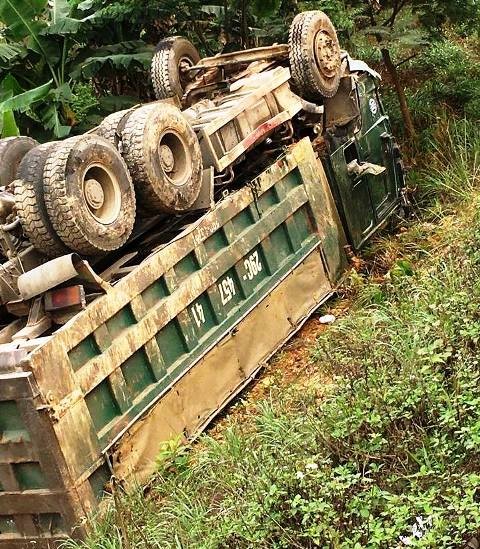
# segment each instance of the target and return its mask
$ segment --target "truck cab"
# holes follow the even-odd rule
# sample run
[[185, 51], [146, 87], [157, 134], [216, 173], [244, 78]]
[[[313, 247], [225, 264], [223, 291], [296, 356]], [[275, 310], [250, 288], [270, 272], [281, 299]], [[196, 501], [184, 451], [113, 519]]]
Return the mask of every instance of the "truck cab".
[[389, 118], [382, 103], [378, 85], [380, 76], [365, 65], [353, 61], [350, 65], [350, 74], [343, 78], [336, 96], [325, 101], [326, 130], [324, 135], [326, 146], [322, 155], [322, 161], [329, 177], [338, 210], [343, 222], [349, 242], [355, 251], [361, 249], [373, 235], [399, 207], [403, 201], [404, 171], [400, 150], [393, 136]]

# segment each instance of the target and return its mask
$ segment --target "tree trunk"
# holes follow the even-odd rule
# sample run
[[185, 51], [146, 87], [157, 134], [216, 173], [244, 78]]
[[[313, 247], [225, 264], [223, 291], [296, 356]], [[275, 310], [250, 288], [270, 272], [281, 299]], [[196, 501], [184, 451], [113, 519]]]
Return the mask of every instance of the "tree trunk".
[[247, 0], [242, 0], [241, 5], [241, 43], [242, 49], [248, 49], [248, 34], [247, 11]]
[[410, 138], [415, 138], [416, 133], [411, 114], [407, 102], [405, 91], [400, 80], [397, 70], [392, 60], [389, 50], [386, 48], [381, 48], [382, 57], [388, 72], [393, 82], [398, 97], [404, 123], [405, 127], [406, 136]]

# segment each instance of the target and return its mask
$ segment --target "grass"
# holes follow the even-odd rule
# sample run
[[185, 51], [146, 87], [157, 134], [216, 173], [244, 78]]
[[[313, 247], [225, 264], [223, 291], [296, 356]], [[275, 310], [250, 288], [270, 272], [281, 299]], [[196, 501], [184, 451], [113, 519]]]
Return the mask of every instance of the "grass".
[[269, 393], [238, 419], [226, 419], [218, 437], [206, 435], [191, 453], [175, 442], [166, 447], [159, 460], [159, 472], [146, 491], [140, 487], [127, 494], [117, 494], [102, 519], [93, 522], [93, 533], [83, 545], [70, 542], [66, 546], [102, 549], [139, 548], [381, 548], [420, 547], [439, 548], [464, 547], [480, 530], [480, 406], [479, 383], [480, 309], [480, 195], [478, 191], [480, 136], [474, 126], [463, 123], [445, 126], [424, 172], [416, 178], [426, 210], [405, 231], [375, 244], [375, 263], [367, 260], [365, 273], [351, 273], [349, 292], [355, 296], [349, 312], [321, 335], [311, 349], [309, 360], [312, 383], [269, 386]]

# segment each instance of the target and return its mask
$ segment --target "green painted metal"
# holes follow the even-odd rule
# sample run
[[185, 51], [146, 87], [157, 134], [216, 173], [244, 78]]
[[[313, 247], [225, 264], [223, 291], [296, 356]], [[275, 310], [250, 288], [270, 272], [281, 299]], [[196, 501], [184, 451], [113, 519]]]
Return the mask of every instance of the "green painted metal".
[[127, 336], [129, 331], [138, 329], [143, 316], [167, 306], [181, 288], [192, 286], [192, 277], [207, 267], [216, 271], [215, 282], [185, 304], [184, 309], [163, 325], [159, 325], [154, 337], [132, 353], [111, 376], [101, 381], [86, 394], [85, 399], [97, 437], [100, 451], [109, 447], [125, 426], [150, 406], [164, 391], [243, 317], [263, 296], [267, 295], [283, 276], [296, 264], [320, 244], [320, 237], [303, 178], [298, 168], [294, 167], [277, 180], [273, 180], [260, 192], [252, 185], [254, 199], [224, 222], [217, 220], [221, 225], [198, 246], [178, 259], [174, 265], [140, 293], [141, 303], [133, 313], [133, 302], [124, 306], [68, 351], [69, 361], [74, 371], [86, 369], [98, 359], [99, 353], [108, 351]]
[[21, 490], [33, 490], [47, 488], [47, 484], [39, 463], [35, 462], [26, 462], [22, 463], [14, 464], [13, 469], [18, 484]]
[[30, 437], [29, 433], [22, 418], [16, 402], [14, 401], [4, 401], [0, 403], [0, 433], [2, 442], [30, 441]]

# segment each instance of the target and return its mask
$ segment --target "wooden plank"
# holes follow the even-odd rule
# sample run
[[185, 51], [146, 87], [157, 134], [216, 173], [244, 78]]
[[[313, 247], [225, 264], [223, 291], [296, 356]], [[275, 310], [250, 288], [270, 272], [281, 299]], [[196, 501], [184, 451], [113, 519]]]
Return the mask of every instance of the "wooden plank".
[[0, 374], [0, 401], [15, 400], [34, 397], [38, 394], [38, 390], [34, 382], [33, 376], [31, 372], [16, 372], [12, 373]]
[[37, 461], [37, 455], [31, 443], [23, 441], [21, 442], [4, 442], [0, 443], [0, 464], [5, 463], [20, 463], [24, 462]]
[[57, 513], [61, 513], [65, 505], [66, 495], [64, 491], [42, 490], [31, 490], [19, 492], [0, 492], [0, 508], [2, 512], [9, 515], [26, 514]]

